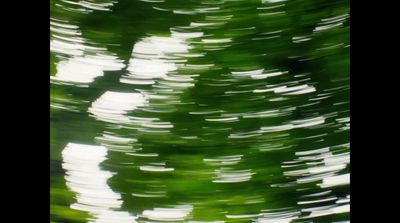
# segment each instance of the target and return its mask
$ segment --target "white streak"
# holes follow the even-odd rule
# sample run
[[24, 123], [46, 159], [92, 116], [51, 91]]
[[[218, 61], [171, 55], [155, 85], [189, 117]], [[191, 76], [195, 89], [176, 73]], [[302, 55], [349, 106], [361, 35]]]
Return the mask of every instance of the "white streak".
[[319, 184], [320, 187], [323, 188], [338, 186], [344, 185], [348, 185], [350, 182], [350, 174], [342, 174], [344, 175], [340, 175], [328, 177], [324, 178], [322, 184]]
[[174, 168], [168, 168], [161, 166], [140, 166], [140, 170], [144, 171], [155, 172], [167, 172], [174, 171]]
[[183, 221], [190, 214], [193, 209], [193, 207], [189, 205], [183, 205], [181, 206], [177, 206], [174, 208], [155, 208], [152, 210], [147, 210], [143, 211], [143, 216], [151, 220], [168, 221]]
[[215, 171], [216, 176], [217, 175], [215, 179], [211, 182], [218, 183], [235, 183], [249, 181], [254, 173], [253, 173], [249, 170], [233, 170], [226, 168], [221, 168]]

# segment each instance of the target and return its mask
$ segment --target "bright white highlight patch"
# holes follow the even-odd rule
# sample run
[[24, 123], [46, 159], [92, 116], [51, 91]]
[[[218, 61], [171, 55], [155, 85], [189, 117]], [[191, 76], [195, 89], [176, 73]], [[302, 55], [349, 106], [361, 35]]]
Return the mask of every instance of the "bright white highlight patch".
[[78, 26], [69, 24], [65, 21], [52, 19], [50, 23], [51, 36], [50, 45], [50, 50], [58, 55], [68, 56], [70, 58], [61, 58], [61, 61], [57, 63], [57, 72], [54, 76], [50, 76], [51, 80], [59, 81], [86, 86], [90, 83], [93, 82], [96, 77], [103, 76], [104, 71], [115, 71], [120, 70], [125, 67], [125, 64], [115, 56], [108, 52], [105, 48], [90, 46], [82, 36]]
[[82, 9], [87, 9], [86, 12], [92, 12], [92, 10], [103, 11], [111, 11], [110, 8], [117, 2], [115, 1], [109, 1], [109, 0], [101, 2], [97, 1], [98, 2], [86, 1], [84, 0], [78, 1], [62, 0], [63, 2], [82, 7]]
[[52, 19], [50, 23], [51, 38], [50, 43], [50, 51], [56, 53], [63, 54], [71, 56], [79, 56], [83, 55], [83, 50], [84, 52], [86, 46], [84, 45], [85, 41], [81, 36], [81, 33], [78, 26], [69, 24], [65, 21]]
[[282, 93], [285, 95], [296, 95], [310, 93], [316, 91], [315, 87], [307, 85], [301, 85], [297, 86], [289, 87], [285, 86], [274, 89], [274, 93]]
[[173, 63], [162, 60], [155, 59], [151, 60], [135, 58], [135, 59], [131, 60], [129, 65], [128, 70], [139, 79], [143, 78], [145, 79], [160, 78], [165, 77], [168, 72], [175, 71], [178, 67]]
[[204, 119], [207, 121], [214, 122], [232, 122], [239, 121], [238, 117], [229, 117], [225, 118], [208, 118]]
[[161, 166], [140, 166], [140, 170], [144, 171], [155, 172], [167, 172], [174, 171], [174, 168], [168, 168]]
[[93, 82], [96, 77], [103, 76], [104, 71], [114, 71], [122, 69], [125, 65], [119, 60], [114, 56], [105, 55], [97, 54], [99, 55], [92, 56], [74, 57], [68, 60], [64, 61], [60, 61], [57, 65], [57, 72], [55, 77], [50, 77], [54, 80], [76, 83], [87, 84]]
[[338, 186], [351, 184], [350, 183], [350, 174], [342, 174], [344, 175], [340, 175], [328, 177], [324, 178], [322, 184], [319, 184], [320, 187], [323, 188]]
[[201, 41], [204, 43], [227, 43], [232, 42], [232, 39], [230, 38], [223, 38], [219, 39], [202, 39]]
[[136, 217], [132, 216], [128, 213], [114, 210], [120, 208], [122, 204], [121, 195], [111, 190], [107, 183], [108, 179], [114, 174], [107, 171], [101, 170], [100, 165], [106, 158], [107, 150], [104, 146], [97, 146], [72, 143], [68, 143], [62, 153], [63, 161], [62, 167], [66, 170], [66, 185], [76, 194], [77, 203], [71, 205], [71, 208], [88, 212], [96, 218], [90, 222], [103, 223], [108, 223], [119, 222], [123, 223], [127, 222], [135, 222]]
[[290, 122], [289, 124], [285, 124], [277, 126], [269, 126], [261, 127], [261, 128], [259, 132], [265, 133], [263, 132], [276, 132], [289, 130], [299, 128], [309, 127], [318, 126], [325, 123], [325, 118], [321, 116], [319, 117], [311, 118], [299, 120], [295, 120]]
[[262, 0], [261, 2], [264, 4], [269, 3], [273, 3], [284, 2], [287, 0]]
[[[274, 71], [265, 71], [264, 73], [264, 69], [256, 69], [258, 70], [242, 71], [235, 71], [231, 72], [232, 75], [238, 77], [249, 77], [255, 79], [262, 79], [270, 77], [282, 75], [288, 73], [286, 70], [285, 72], [273, 70]], [[257, 91], [256, 89], [255, 91]]]
[[246, 214], [242, 215], [227, 215], [225, 216], [229, 219], [247, 219], [256, 217], [263, 216], [260, 214]]
[[295, 120], [291, 122], [296, 128], [300, 128], [307, 127], [316, 126], [325, 123], [325, 118], [321, 116], [318, 117], [305, 119], [297, 120]]
[[183, 41], [185, 40], [180, 38], [174, 37], [161, 37], [153, 36], [145, 38], [141, 41], [135, 44], [133, 51], [134, 54], [138, 54], [138, 56], [149, 57], [155, 56], [162, 57], [169, 57], [165, 54], [172, 53], [182, 53], [186, 52], [191, 48]]
[[173, 208], [155, 208], [152, 210], [147, 210], [143, 211], [143, 216], [151, 220], [166, 221], [183, 221], [190, 214], [193, 209], [194, 208], [190, 205], [184, 205], [180, 206], [177, 206]]
[[298, 211], [289, 210], [285, 211], [279, 210], [270, 210], [272, 211], [261, 213], [262, 217], [259, 218], [254, 222], [259, 223], [289, 223], [293, 221], [291, 220], [297, 219], [300, 214], [300, 212]]
[[92, 114], [98, 119], [104, 121], [114, 123], [122, 123], [127, 122], [131, 119], [126, 115], [128, 111], [131, 111], [135, 109], [140, 106], [143, 106], [147, 104], [147, 98], [143, 94], [139, 93], [126, 93], [107, 91], [102, 96], [92, 103], [92, 106], [87, 110]]
[[129, 62], [128, 68], [129, 74], [121, 78], [121, 82], [125, 83], [146, 85], [155, 83], [154, 79], [167, 77], [167, 73], [177, 70], [186, 60], [182, 60], [181, 54], [187, 53], [192, 48], [186, 43], [186, 39], [200, 37], [203, 33], [186, 33], [172, 32], [171, 37], [156, 37], [158, 36], [147, 37], [134, 45], [132, 57]]
[[306, 212], [311, 211], [311, 212], [308, 216], [304, 217], [304, 219], [330, 215], [350, 212], [350, 204], [346, 204], [344, 205], [334, 205], [318, 207], [305, 209], [302, 209], [303, 212]]
[[214, 180], [211, 182], [218, 183], [235, 183], [249, 181], [254, 173], [249, 170], [234, 170], [227, 168], [221, 168], [215, 171], [216, 176]]
[[243, 155], [233, 155], [229, 156], [224, 156], [212, 158], [207, 158], [203, 159], [204, 162], [209, 165], [216, 166], [232, 165], [236, 164], [240, 162]]
[[192, 27], [202, 27], [213, 26], [222, 25], [225, 23], [219, 22], [220, 23], [216, 22], [218, 23], [214, 22], [210, 23], [211, 22], [206, 23], [208, 22], [191, 22], [190, 25]]

